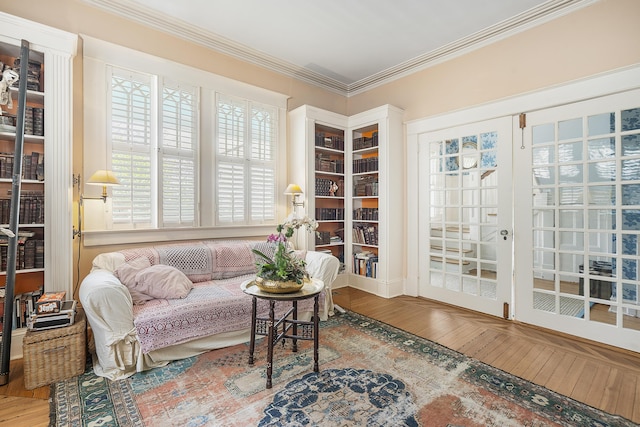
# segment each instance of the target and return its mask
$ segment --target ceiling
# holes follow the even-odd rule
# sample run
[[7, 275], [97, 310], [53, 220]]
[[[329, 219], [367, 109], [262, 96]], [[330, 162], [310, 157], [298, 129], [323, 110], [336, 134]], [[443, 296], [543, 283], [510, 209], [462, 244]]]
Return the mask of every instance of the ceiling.
[[364, 91], [530, 27], [570, 12], [596, 0], [327, 0], [320, 1], [300, 0], [179, 0], [83, 0], [88, 4], [247, 61], [348, 96]]

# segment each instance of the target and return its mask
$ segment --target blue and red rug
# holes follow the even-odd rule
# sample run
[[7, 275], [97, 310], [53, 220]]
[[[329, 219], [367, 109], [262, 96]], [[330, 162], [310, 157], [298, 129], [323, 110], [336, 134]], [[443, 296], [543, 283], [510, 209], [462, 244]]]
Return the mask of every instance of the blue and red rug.
[[259, 343], [255, 366], [248, 366], [248, 344], [213, 351], [114, 382], [95, 376], [91, 370], [78, 377], [52, 385], [52, 425], [61, 426], [360, 426], [634, 426], [632, 422], [603, 412], [496, 369], [429, 341], [360, 315], [348, 312], [321, 323], [320, 373], [313, 373], [311, 342], [300, 342], [298, 354], [290, 352], [290, 344], [278, 345], [274, 360], [273, 389], [265, 389], [266, 342]]

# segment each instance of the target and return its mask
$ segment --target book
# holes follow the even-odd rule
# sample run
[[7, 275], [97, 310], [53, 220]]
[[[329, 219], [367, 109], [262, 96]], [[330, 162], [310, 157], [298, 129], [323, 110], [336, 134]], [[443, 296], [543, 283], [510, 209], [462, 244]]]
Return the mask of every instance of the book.
[[36, 314], [53, 313], [59, 312], [66, 295], [66, 291], [62, 291], [58, 292], [53, 292], [45, 293], [37, 300], [36, 305]]

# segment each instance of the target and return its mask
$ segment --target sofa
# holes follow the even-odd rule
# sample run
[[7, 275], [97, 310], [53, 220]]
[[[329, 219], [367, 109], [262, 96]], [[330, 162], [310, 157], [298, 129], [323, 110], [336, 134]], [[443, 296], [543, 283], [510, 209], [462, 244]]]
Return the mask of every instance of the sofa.
[[[206, 351], [250, 341], [252, 298], [240, 289], [241, 282], [255, 278], [256, 270], [254, 248], [268, 254], [274, 248], [265, 242], [234, 240], [229, 241], [205, 241], [149, 246], [99, 254], [94, 258], [91, 271], [82, 281], [79, 291], [79, 298], [90, 326], [94, 342], [93, 367], [96, 374], [113, 380], [125, 378], [135, 373], [165, 365], [171, 361], [190, 357]], [[296, 251], [296, 255], [305, 259], [310, 276], [322, 280], [326, 286], [319, 298], [320, 320], [326, 320], [334, 311], [330, 288], [338, 273], [339, 260], [330, 254], [313, 251]], [[309, 320], [313, 311], [313, 298], [298, 303], [299, 318]], [[258, 299], [258, 317], [267, 316], [269, 303]], [[281, 315], [290, 308], [290, 304], [277, 302], [275, 313]]]

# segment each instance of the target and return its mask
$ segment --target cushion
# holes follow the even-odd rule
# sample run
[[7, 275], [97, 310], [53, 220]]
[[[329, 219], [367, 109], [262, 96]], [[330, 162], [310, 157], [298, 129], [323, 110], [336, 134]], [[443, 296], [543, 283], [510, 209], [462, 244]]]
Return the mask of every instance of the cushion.
[[119, 279], [121, 283], [127, 287], [132, 298], [134, 304], [143, 304], [147, 301], [153, 299], [153, 297], [140, 292], [136, 288], [136, 275], [141, 271], [151, 266], [150, 262], [147, 258], [143, 256], [122, 264], [115, 269], [114, 275]]
[[194, 283], [207, 281], [211, 280], [212, 270], [213, 270], [212, 253], [210, 249], [205, 244], [199, 243], [192, 243], [188, 244], [184, 244], [161, 246], [156, 247], [159, 259], [158, 264], [168, 265], [176, 268], [182, 272]]
[[135, 289], [139, 292], [157, 299], [176, 299], [185, 298], [193, 287], [193, 282], [183, 273], [175, 267], [159, 264], [146, 268], [138, 272], [135, 277]]
[[213, 279], [222, 279], [256, 273], [257, 269], [254, 255], [251, 249], [251, 244], [227, 244], [213, 245], [212, 250], [215, 255], [215, 267], [212, 276]]

